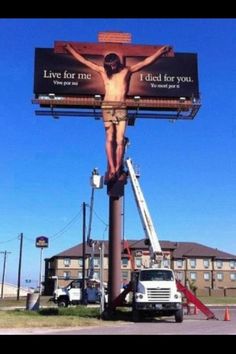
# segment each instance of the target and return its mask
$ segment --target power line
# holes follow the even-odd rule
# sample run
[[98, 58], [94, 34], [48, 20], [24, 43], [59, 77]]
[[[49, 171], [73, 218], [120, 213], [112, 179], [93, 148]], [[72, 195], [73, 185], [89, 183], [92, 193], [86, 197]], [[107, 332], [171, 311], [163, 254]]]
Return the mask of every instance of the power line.
[[81, 214], [82, 210], [82, 208], [79, 212], [79, 213], [76, 214], [63, 228], [53, 235], [52, 235], [51, 239], [54, 239], [60, 236], [67, 231], [68, 231], [68, 230], [74, 223]]
[[[71, 228], [81, 214], [82, 210], [82, 208], [65, 226], [57, 232], [53, 234], [50, 238], [52, 240], [53, 240], [61, 236]], [[24, 235], [24, 239], [28, 241], [32, 241], [34, 242], [35, 240], [28, 237], [25, 237]]]
[[9, 239], [5, 241], [1, 241], [0, 244], [7, 243], [17, 239], [16, 237]]
[[94, 213], [97, 218], [106, 226], [108, 226], [108, 224], [100, 217], [98, 215], [94, 209], [93, 211]]

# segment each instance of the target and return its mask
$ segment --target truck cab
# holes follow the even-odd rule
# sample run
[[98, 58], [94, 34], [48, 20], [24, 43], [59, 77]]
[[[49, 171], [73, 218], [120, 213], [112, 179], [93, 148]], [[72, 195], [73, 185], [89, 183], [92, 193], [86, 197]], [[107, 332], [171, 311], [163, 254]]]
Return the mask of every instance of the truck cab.
[[[68, 305], [76, 305], [81, 304], [83, 299], [82, 294], [82, 279], [76, 279], [78, 280], [74, 280], [69, 284], [66, 287], [57, 289], [54, 292], [52, 300], [55, 303], [60, 307], [68, 307]], [[97, 288], [97, 283], [91, 281], [87, 281], [87, 284], [85, 289], [84, 298], [84, 304], [93, 303], [99, 303], [100, 301], [101, 293], [98, 287]]]
[[174, 273], [171, 269], [163, 268], [147, 268], [139, 271], [135, 271], [132, 275], [133, 289], [133, 301], [132, 305], [133, 315], [133, 319], [136, 323], [142, 317], [147, 316], [151, 317], [160, 316], [174, 316], [176, 322], [183, 322], [183, 310], [181, 293], [177, 291], [177, 288]]

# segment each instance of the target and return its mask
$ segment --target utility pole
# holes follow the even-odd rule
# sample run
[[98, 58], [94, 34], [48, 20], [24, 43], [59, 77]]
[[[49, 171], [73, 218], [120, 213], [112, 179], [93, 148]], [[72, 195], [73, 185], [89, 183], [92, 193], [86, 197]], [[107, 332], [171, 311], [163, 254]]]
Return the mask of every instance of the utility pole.
[[101, 293], [100, 310], [100, 314], [101, 316], [104, 311], [105, 307], [105, 301], [104, 284], [104, 242], [102, 241], [99, 248], [100, 252], [100, 289]]
[[18, 279], [17, 296], [17, 300], [21, 299], [20, 298], [20, 294], [21, 278], [21, 269], [22, 255], [23, 239], [23, 233], [21, 233], [20, 236], [20, 250], [19, 257], [18, 274]]
[[1, 297], [3, 300], [4, 294], [4, 284], [5, 278], [6, 266], [6, 262], [7, 254], [9, 254], [12, 252], [3, 251], [5, 252], [0, 252], [2, 254], [4, 254], [3, 270], [2, 277], [1, 293]]

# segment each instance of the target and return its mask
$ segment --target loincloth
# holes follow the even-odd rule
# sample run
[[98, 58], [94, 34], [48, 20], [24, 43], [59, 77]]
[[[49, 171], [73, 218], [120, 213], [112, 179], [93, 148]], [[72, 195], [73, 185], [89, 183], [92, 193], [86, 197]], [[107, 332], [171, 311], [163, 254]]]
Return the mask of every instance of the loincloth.
[[103, 117], [103, 121], [106, 122], [112, 122], [113, 124], [117, 124], [121, 121], [127, 121], [128, 119], [127, 110], [125, 106], [123, 107], [125, 108], [116, 108], [107, 106], [103, 105], [105, 106], [102, 106]]

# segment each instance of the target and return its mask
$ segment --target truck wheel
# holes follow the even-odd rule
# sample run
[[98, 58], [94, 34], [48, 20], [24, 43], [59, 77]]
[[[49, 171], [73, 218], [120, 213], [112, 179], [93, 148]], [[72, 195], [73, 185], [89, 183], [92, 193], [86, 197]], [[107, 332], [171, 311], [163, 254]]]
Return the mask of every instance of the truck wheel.
[[176, 323], [182, 323], [183, 321], [183, 309], [180, 309], [176, 311], [175, 314], [175, 319]]
[[68, 307], [68, 301], [64, 300], [60, 300], [58, 303], [58, 307]]
[[134, 309], [133, 308], [132, 315], [133, 322], [139, 322], [140, 318], [140, 314], [138, 310]]

